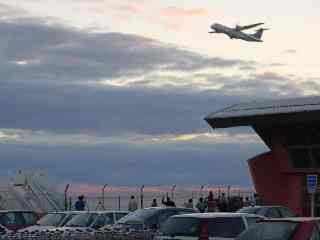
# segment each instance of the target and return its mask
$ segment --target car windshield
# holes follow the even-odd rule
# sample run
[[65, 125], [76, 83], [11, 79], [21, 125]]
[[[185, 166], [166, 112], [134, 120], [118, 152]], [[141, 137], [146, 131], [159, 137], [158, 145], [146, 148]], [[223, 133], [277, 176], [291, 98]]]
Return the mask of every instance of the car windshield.
[[261, 208], [255, 207], [246, 207], [244, 208], [243, 208], [237, 211], [237, 212], [241, 213], [256, 214], [261, 210]]
[[298, 224], [299, 223], [285, 222], [263, 222], [257, 224], [250, 228], [245, 232], [239, 235], [236, 239], [237, 240], [259, 240], [263, 239], [274, 240], [290, 240], [292, 235], [296, 228]]
[[68, 222], [64, 225], [67, 227], [89, 227], [94, 221], [98, 215], [97, 213], [82, 213], [84, 214], [80, 214], [74, 217]]
[[168, 221], [161, 227], [160, 232], [165, 236], [197, 236], [199, 231], [199, 228], [200, 220], [196, 218], [188, 217], [172, 217], [168, 219]]
[[44, 226], [59, 226], [60, 224], [66, 216], [68, 214], [62, 213], [50, 213], [46, 215], [39, 220], [37, 221], [37, 225]]
[[136, 210], [136, 211], [131, 213], [120, 219], [117, 223], [124, 224], [131, 222], [145, 222], [148, 218], [152, 216], [157, 212], [160, 210], [158, 209], [151, 208], [149, 209], [142, 209]]

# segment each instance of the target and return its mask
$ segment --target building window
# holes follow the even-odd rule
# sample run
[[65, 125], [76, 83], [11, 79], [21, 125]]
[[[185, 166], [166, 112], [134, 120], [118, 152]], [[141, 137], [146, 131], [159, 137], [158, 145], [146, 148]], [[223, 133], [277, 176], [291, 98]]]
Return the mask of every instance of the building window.
[[313, 159], [317, 168], [320, 168], [320, 148], [315, 148], [311, 150], [312, 152]]
[[294, 149], [296, 148], [290, 150], [290, 154], [293, 166], [296, 168], [311, 168], [312, 166], [311, 159], [309, 153], [307, 149], [299, 148]]

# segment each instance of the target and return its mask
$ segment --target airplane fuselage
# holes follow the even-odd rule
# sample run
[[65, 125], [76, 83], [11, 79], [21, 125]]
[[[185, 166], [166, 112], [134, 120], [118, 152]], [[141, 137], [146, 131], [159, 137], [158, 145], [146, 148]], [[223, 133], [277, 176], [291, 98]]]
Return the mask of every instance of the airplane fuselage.
[[221, 24], [213, 24], [211, 27], [211, 29], [215, 31], [211, 33], [222, 33], [227, 35], [232, 39], [239, 39], [247, 41], [256, 42], [262, 42], [262, 40], [258, 38], [257, 38], [252, 34], [248, 34], [236, 29], [237, 28], [232, 28], [225, 26]]

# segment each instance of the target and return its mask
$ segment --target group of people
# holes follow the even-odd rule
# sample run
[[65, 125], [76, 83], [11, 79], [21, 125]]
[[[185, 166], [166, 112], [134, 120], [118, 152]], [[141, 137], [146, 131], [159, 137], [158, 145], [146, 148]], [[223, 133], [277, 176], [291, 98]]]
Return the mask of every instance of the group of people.
[[[132, 212], [138, 209], [138, 203], [135, 198], [136, 197], [132, 195], [130, 198], [128, 205], [128, 211]], [[167, 196], [166, 200], [163, 196], [161, 204], [162, 203], [164, 206], [169, 207], [175, 207], [176, 205], [174, 201], [170, 199], [171, 198]], [[153, 207], [157, 207], [159, 206], [156, 198], [154, 198], [150, 206]]]
[[[259, 199], [257, 194], [254, 194], [253, 200], [250, 200], [247, 196], [246, 198], [235, 196], [230, 197], [226, 197], [226, 193], [223, 193], [216, 198], [215, 198], [213, 193], [211, 190], [206, 198], [200, 197], [195, 206], [191, 197], [185, 204], [184, 202], [184, 207], [189, 208], [196, 208], [200, 213], [207, 212], [233, 212], [243, 207], [249, 206], [253, 206], [259, 203]], [[74, 209], [78, 211], [82, 211], [85, 210], [86, 202], [82, 194], [75, 203]], [[138, 203], [136, 200], [134, 194], [130, 198], [128, 205], [128, 211], [132, 212], [138, 209]], [[175, 207], [176, 205], [174, 201], [167, 195], [166, 199], [163, 197], [161, 202], [164, 206], [169, 207]], [[154, 198], [150, 206], [153, 207], [157, 207], [159, 206], [156, 198]]]
[[[201, 213], [208, 212], [234, 212], [243, 207], [254, 206], [258, 203], [258, 198], [257, 194], [254, 195], [254, 199], [250, 201], [249, 197], [244, 198], [242, 197], [236, 196], [226, 197], [225, 193], [223, 193], [216, 198], [215, 199], [212, 191], [210, 191], [208, 196], [206, 198], [200, 197], [198, 201], [195, 206]], [[185, 207], [191, 208], [195, 207], [193, 205], [193, 199], [189, 199], [189, 200], [186, 204], [185, 202]]]

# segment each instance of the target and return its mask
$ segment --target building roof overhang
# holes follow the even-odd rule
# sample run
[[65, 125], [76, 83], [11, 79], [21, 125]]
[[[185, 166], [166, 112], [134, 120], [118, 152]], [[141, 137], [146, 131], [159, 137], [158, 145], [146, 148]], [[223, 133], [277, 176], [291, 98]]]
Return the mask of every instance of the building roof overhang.
[[228, 107], [208, 115], [205, 119], [213, 128], [224, 128], [240, 126], [262, 126], [283, 125], [287, 125], [301, 123], [310, 123], [320, 121], [320, 97], [307, 97], [305, 98], [285, 99], [279, 100], [260, 102], [254, 102], [246, 104], [239, 104]]
[[270, 130], [273, 128], [280, 127], [289, 128], [292, 126], [306, 126], [319, 125], [320, 121], [320, 97], [305, 97], [303, 98], [287, 99], [259, 102], [254, 102], [246, 104], [239, 104], [228, 107], [208, 115], [205, 119], [213, 129], [243, 126], [251, 126], [266, 144], [272, 149], [272, 135]]

